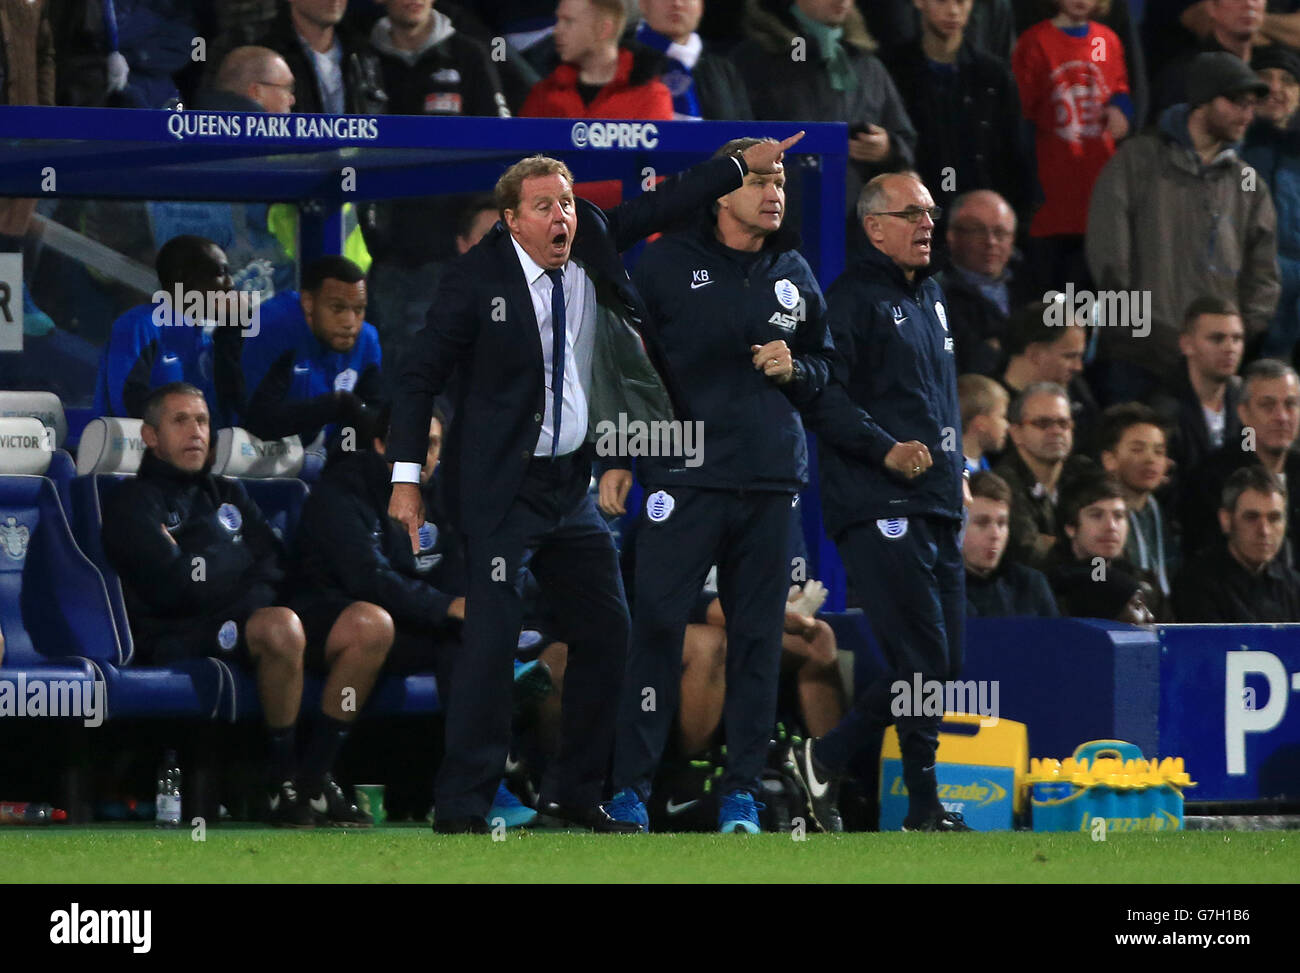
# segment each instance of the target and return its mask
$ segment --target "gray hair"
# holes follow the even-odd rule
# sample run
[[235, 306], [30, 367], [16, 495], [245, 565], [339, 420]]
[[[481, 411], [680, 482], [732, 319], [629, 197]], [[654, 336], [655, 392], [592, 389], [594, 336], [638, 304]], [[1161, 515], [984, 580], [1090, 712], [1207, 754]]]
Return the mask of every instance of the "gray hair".
[[1024, 404], [1034, 396], [1048, 395], [1064, 399], [1068, 405], [1070, 401], [1066, 388], [1059, 384], [1053, 382], [1043, 381], [1030, 384], [1012, 401], [1007, 414], [1008, 422], [1018, 425], [1022, 423]]
[[1278, 359], [1264, 358], [1251, 363], [1242, 372], [1243, 383], [1241, 400], [1247, 402], [1251, 400], [1251, 392], [1252, 384], [1256, 382], [1283, 379], [1289, 376], [1294, 377], [1300, 382], [1300, 377], [1292, 366]]
[[167, 398], [174, 395], [193, 396], [206, 401], [204, 393], [198, 388], [190, 383], [178, 381], [166, 384], [153, 390], [149, 395], [144, 406], [142, 418], [144, 424], [158, 429], [163, 418], [164, 406]]
[[1282, 496], [1284, 511], [1287, 505], [1287, 490], [1280, 479], [1261, 465], [1252, 464], [1235, 471], [1227, 480], [1221, 494], [1221, 508], [1231, 514], [1235, 514], [1237, 503], [1244, 492], [1253, 491], [1266, 495], [1275, 493]]

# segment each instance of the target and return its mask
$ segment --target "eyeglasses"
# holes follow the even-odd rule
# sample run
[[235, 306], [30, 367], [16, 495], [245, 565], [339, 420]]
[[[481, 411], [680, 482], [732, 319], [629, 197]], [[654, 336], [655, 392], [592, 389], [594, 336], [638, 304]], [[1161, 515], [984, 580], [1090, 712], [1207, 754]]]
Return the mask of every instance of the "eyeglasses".
[[923, 215], [928, 216], [934, 223], [939, 220], [943, 212], [942, 208], [938, 206], [933, 206], [928, 208], [914, 207], [909, 207], [901, 211], [885, 211], [869, 213], [868, 215], [881, 216], [892, 216], [904, 219], [911, 224], [919, 223]]
[[967, 236], [981, 236], [998, 243], [1004, 243], [1014, 238], [1014, 232], [1010, 230], [970, 224], [952, 224], [951, 228], [954, 232]]
[[295, 89], [295, 82], [291, 81], [289, 82], [279, 83], [271, 81], [258, 80], [253, 83], [279, 88], [279, 89], [291, 92]]
[[1024, 420], [1024, 424], [1029, 425], [1041, 431], [1047, 431], [1054, 427], [1064, 430], [1069, 430], [1073, 428], [1074, 422], [1072, 418], [1039, 417], [1031, 420]]

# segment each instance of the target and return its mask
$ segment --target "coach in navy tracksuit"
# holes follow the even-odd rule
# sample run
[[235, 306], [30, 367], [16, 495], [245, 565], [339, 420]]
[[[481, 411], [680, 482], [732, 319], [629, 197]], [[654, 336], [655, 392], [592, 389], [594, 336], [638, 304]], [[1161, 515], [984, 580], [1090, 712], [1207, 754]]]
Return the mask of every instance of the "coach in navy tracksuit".
[[[692, 230], [667, 236], [647, 249], [633, 276], [664, 344], [670, 369], [682, 388], [688, 414], [703, 430], [699, 454], [636, 459], [647, 498], [638, 529], [634, 613], [615, 753], [611, 816], [644, 824], [644, 804], [678, 707], [684, 628], [711, 565], [715, 563], [728, 636], [726, 704], [727, 771], [719, 789], [719, 827], [725, 831], [758, 831], [754, 802], [775, 716], [788, 573], [788, 540], [792, 498], [807, 483], [807, 447], [796, 407], [816, 398], [828, 379], [831, 349], [820, 290], [792, 231], [782, 230], [785, 173], [748, 174], [742, 187], [719, 199]], [[608, 511], [618, 511], [631, 479], [626, 470], [611, 470], [602, 477], [602, 498]], [[758, 139], [736, 139], [719, 150], [719, 156], [740, 152]], [[620, 481], [611, 505], [611, 482]]]
[[[840, 725], [795, 755], [814, 818], [823, 825], [833, 802], [832, 782], [873, 732], [891, 723], [897, 724], [909, 797], [908, 830], [969, 830], [956, 815], [947, 814], [938, 800], [934, 769], [940, 715], [924, 715], [914, 699], [895, 700], [890, 688], [896, 680], [948, 680], [960, 670], [965, 603], [964, 569], [959, 540], [963, 512], [964, 470], [953, 345], [943, 294], [937, 283], [921, 276], [929, 263], [935, 212], [929, 192], [914, 174], [877, 176], [864, 190], [858, 208], [868, 242], [828, 293], [828, 315], [835, 346], [837, 380], [805, 416], [820, 440], [823, 517], [892, 672], [869, 687]], [[858, 422], [841, 421], [856, 413]]]

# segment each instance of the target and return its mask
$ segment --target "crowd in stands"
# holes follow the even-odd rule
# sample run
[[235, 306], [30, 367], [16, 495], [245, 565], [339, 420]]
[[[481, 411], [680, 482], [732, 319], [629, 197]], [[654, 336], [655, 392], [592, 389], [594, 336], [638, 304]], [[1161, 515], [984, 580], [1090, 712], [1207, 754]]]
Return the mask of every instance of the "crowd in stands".
[[[846, 235], [850, 248], [867, 245], [853, 216], [862, 186], [879, 173], [914, 169], [934, 198], [934, 263], [958, 366], [962, 448], [972, 494], [964, 540], [968, 614], [1096, 617], [1131, 622], [1300, 622], [1300, 377], [1300, 0], [553, 0], [229, 0], [0, 0], [0, 88], [4, 103], [232, 111], [445, 116], [836, 121], [847, 123]], [[286, 207], [174, 204], [139, 218], [126, 251], [156, 267], [162, 291], [220, 293], [232, 321], [257, 298], [259, 330], [165, 326], [156, 304], [119, 291], [77, 314], [23, 292], [28, 347], [73, 331], [98, 355], [97, 412], [143, 419], [152, 454], [131, 494], [121, 493], [108, 546], [132, 595], [132, 623], [154, 633], [156, 662], [180, 652], [175, 612], [187, 604], [182, 539], [153, 525], [182, 506], [218, 509], [266, 553], [228, 576], [250, 605], [246, 623], [227, 633], [220, 618], [188, 615], [204, 639], [230, 639], [275, 689], [264, 700], [278, 780], [305, 779], [337, 823], [356, 816], [329, 773], [354, 712], [326, 711], [300, 774], [291, 765], [293, 685], [306, 664], [342, 685], [370, 687], [379, 672], [434, 666], [465, 616], [452, 528], [432, 514], [430, 545], [417, 556], [387, 518], [385, 440], [392, 372], [434, 301], [441, 269], [487, 234], [499, 215], [490, 196], [357, 205], [346, 254], [308, 263], [294, 286], [293, 213]], [[292, 436], [330, 451], [344, 431], [360, 434], [359, 452], [332, 452], [295, 551], [277, 550], [249, 497], [196, 480], [209, 426], [240, 425], [263, 440]], [[803, 720], [814, 736], [835, 725], [846, 707], [831, 629], [816, 618], [818, 586], [791, 590], [784, 654]], [[717, 598], [706, 591], [686, 635], [679, 732], [688, 757], [708, 750], [720, 725], [726, 636]], [[37, 254], [36, 200], [0, 199], [0, 252]], [[158, 558], [177, 568], [167, 605], [140, 597]], [[426, 479], [455, 416], [435, 419]], [[563, 679], [563, 646], [544, 639], [555, 686]], [[212, 316], [162, 302], [164, 316], [200, 324]], [[50, 384], [3, 362], [2, 384]], [[94, 233], [95, 211], [63, 202], [85, 233]], [[578, 186], [601, 203], [617, 201], [618, 186]], [[363, 563], [340, 560], [338, 551], [365, 548]], [[356, 602], [380, 606], [382, 618], [352, 611]]]

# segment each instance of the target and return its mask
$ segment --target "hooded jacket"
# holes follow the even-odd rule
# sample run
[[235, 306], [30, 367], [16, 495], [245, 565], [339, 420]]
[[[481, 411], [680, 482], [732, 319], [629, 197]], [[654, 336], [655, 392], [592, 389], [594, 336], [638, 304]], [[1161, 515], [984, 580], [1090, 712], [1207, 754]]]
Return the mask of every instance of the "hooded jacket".
[[478, 41], [455, 29], [449, 17], [435, 9], [433, 30], [421, 49], [413, 52], [399, 49], [393, 44], [391, 21], [385, 16], [375, 23], [370, 34], [370, 42], [381, 64], [384, 86], [389, 99], [388, 111], [395, 114], [416, 115], [510, 117], [500, 80], [486, 48]]
[[[918, 277], [910, 282], [891, 258], [870, 244], [863, 245], [827, 294], [828, 318], [834, 345], [834, 380], [803, 413], [806, 426], [818, 435], [824, 523], [832, 538], [849, 526], [880, 519], [924, 515], [960, 520], [963, 512], [962, 483], [964, 466], [954, 350], [942, 290], [932, 278]], [[934, 465], [914, 480], [906, 480], [885, 468], [883, 459], [895, 444], [914, 439], [927, 445]]]
[[447, 622], [447, 607], [464, 589], [464, 571], [459, 540], [426, 494], [426, 508], [433, 528], [428, 545], [417, 555], [412, 553], [409, 535], [402, 525], [387, 516], [391, 488], [390, 472], [386, 458], [370, 449], [355, 452], [335, 452], [305, 504], [297, 535], [294, 585], [299, 591], [331, 593], [343, 598], [374, 603], [389, 612], [398, 628], [433, 629]]
[[673, 119], [672, 97], [668, 89], [658, 78], [663, 65], [661, 55], [641, 45], [632, 44], [619, 48], [618, 63], [614, 79], [601, 88], [590, 104], [584, 103], [578, 89], [579, 71], [575, 65], [562, 64], [535, 86], [520, 111], [521, 117], [582, 118], [620, 118], [658, 120]]
[[[816, 397], [828, 381], [832, 348], [825, 321], [825, 304], [813, 273], [797, 249], [798, 233], [784, 228], [770, 235], [757, 255], [731, 250], [716, 239], [714, 218], [706, 212], [691, 230], [666, 236], [645, 249], [633, 277], [661, 337], [669, 367], [681, 387], [687, 413], [702, 424], [704, 439], [699, 466], [686, 466], [681, 458], [639, 458], [639, 477], [649, 487], [684, 485], [710, 488], [797, 491], [808, 483], [807, 445], [796, 407]], [[750, 346], [776, 340], [786, 340], [801, 374], [785, 386], [778, 386], [753, 368]]]
[[1150, 334], [1145, 338], [1122, 322], [1101, 328], [1101, 356], [1131, 363], [1165, 376], [1181, 365], [1178, 343], [1183, 309], [1195, 295], [1211, 295], [1235, 302], [1242, 312], [1248, 337], [1264, 332], [1274, 314], [1280, 290], [1277, 262], [1276, 216], [1269, 188], [1261, 177], [1252, 181], [1234, 145], [1226, 148], [1206, 166], [1194, 152], [1188, 128], [1188, 105], [1177, 105], [1162, 114], [1157, 132], [1139, 135], [1124, 142], [1099, 175], [1090, 201], [1086, 239], [1087, 264], [1099, 290], [1150, 292]]
[[[915, 129], [885, 65], [872, 53], [875, 46], [857, 9], [851, 7], [840, 44], [844, 47], [856, 81], [847, 91], [835, 91], [814, 38], [806, 37], [789, 12], [790, 0], [747, 0], [745, 27], [748, 37], [730, 53], [748, 89], [751, 104], [757, 119], [847, 122], [851, 132], [868, 124], [878, 124], [890, 134], [890, 156], [876, 164], [854, 163], [848, 164], [847, 209], [852, 210], [863, 183], [878, 173], [912, 167], [917, 139]], [[796, 42], [805, 43], [804, 60], [792, 58]]]
[[213, 475], [205, 470], [190, 475], [145, 451], [137, 477], [124, 482], [106, 499], [102, 535], [106, 555], [122, 581], [133, 634], [146, 648], [152, 638], [190, 628], [197, 633], [227, 618], [243, 619], [257, 609], [275, 603], [275, 585], [283, 578], [279, 565], [280, 546], [258, 507], [237, 480]]

